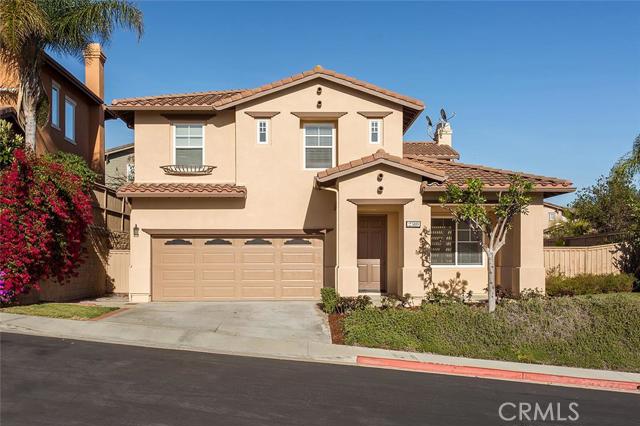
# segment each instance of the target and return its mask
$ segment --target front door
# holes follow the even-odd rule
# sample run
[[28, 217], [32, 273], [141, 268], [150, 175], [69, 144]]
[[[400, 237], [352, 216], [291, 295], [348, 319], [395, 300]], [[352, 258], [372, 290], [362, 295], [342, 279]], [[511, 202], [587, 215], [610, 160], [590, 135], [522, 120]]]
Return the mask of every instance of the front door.
[[382, 293], [386, 292], [386, 265], [387, 243], [387, 219], [385, 215], [363, 215], [358, 217], [358, 236], [357, 259], [359, 282], [359, 292], [363, 292]]

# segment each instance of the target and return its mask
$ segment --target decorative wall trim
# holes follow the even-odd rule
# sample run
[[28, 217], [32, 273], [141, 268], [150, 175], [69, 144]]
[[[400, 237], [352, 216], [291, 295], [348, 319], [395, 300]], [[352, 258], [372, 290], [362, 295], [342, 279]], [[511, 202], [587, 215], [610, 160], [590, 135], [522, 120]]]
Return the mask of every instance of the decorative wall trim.
[[254, 118], [271, 118], [279, 114], [281, 113], [279, 112], [274, 112], [276, 111], [269, 112], [249, 111], [245, 111], [245, 115], [246, 114]]
[[291, 114], [299, 118], [304, 119], [323, 119], [332, 118], [336, 119], [341, 117], [347, 114], [347, 112], [291, 112]]
[[384, 118], [392, 114], [394, 112], [390, 111], [358, 111], [357, 113], [367, 118]]

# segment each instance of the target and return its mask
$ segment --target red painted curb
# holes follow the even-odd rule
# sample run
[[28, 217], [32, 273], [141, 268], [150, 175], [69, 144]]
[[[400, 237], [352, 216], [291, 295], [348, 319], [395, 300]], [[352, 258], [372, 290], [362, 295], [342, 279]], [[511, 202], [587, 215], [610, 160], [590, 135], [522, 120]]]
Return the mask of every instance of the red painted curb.
[[640, 383], [636, 382], [619, 381], [602, 379], [583, 378], [541, 373], [535, 373], [478, 367], [464, 366], [415, 361], [361, 356], [357, 356], [356, 360], [357, 364], [371, 366], [444, 374], [460, 375], [465, 376], [523, 381], [539, 383], [564, 385], [631, 391], [640, 391]]
[[112, 311], [108, 312], [97, 317], [95, 317], [88, 320], [90, 321], [98, 321], [107, 318], [117, 315], [118, 315], [130, 309], [131, 308], [119, 308], [119, 309]]

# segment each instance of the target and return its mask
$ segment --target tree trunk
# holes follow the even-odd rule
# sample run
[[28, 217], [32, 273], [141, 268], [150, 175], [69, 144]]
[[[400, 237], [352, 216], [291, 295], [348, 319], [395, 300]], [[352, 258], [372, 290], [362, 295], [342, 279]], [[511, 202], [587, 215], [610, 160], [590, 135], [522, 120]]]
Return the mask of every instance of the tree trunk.
[[496, 308], [496, 301], [495, 266], [495, 254], [492, 250], [487, 253], [488, 267], [488, 312], [494, 312]]
[[34, 100], [27, 96], [24, 101], [23, 110], [24, 114], [25, 147], [35, 152], [36, 146], [37, 118], [36, 120], [36, 105]]

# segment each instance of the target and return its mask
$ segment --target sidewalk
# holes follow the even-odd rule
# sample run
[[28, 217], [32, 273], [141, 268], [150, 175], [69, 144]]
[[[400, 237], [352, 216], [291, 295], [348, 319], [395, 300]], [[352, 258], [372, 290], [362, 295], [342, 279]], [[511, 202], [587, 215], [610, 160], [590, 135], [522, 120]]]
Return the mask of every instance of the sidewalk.
[[[121, 324], [104, 321], [80, 321], [0, 313], [0, 332], [8, 332], [118, 344], [213, 353], [318, 362], [325, 362], [358, 365], [358, 358], [382, 358], [388, 360], [415, 361], [424, 363], [498, 370], [545, 375], [554, 375], [592, 380], [599, 380], [633, 382], [640, 384], [640, 374], [610, 371], [476, 359], [348, 346], [306, 341], [290, 341], [225, 335], [211, 331], [184, 330], [173, 328], [131, 324]], [[388, 367], [394, 362], [387, 362]], [[473, 374], [462, 375], [479, 376]]]

